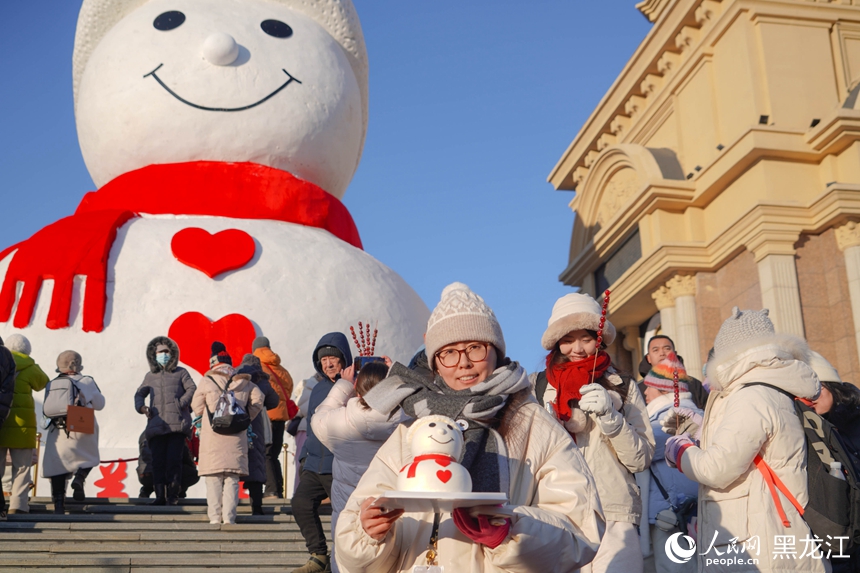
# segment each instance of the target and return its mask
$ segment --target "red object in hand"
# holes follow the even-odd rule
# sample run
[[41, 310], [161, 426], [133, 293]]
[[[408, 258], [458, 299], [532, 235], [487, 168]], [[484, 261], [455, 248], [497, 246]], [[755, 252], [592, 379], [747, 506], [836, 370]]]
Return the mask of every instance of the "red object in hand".
[[474, 518], [469, 514], [469, 510], [465, 508], [456, 508], [453, 513], [453, 519], [456, 526], [461, 532], [475, 542], [494, 549], [500, 545], [508, 535], [511, 527], [511, 520], [505, 517], [503, 525], [491, 525], [489, 516], [483, 515]]
[[197, 228], [188, 228], [180, 231], [173, 236], [171, 243], [171, 250], [178, 261], [192, 268], [197, 269], [213, 279], [219, 275], [229, 271], [240, 269], [253, 259], [256, 249], [256, 244], [251, 236], [246, 232], [236, 229], [229, 229], [213, 234], [203, 229]]
[[295, 402], [288, 398], [286, 402], [287, 411], [290, 421], [298, 414], [299, 410]]

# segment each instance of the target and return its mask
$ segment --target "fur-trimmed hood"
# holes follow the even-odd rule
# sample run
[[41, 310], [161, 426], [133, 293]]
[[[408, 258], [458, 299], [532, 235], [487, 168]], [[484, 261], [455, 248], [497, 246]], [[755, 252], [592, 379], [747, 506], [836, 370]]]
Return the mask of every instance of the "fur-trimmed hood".
[[[179, 360], [179, 349], [177, 344], [171, 339], [165, 336], [158, 336], [149, 342], [146, 349], [146, 357], [152, 373], [157, 373], [163, 370], [167, 372], [172, 372], [176, 370]], [[170, 350], [171, 359], [164, 368], [156, 362], [156, 350], [157, 346], [162, 344], [166, 345]]]
[[[721, 357], [713, 359], [708, 365], [707, 372], [712, 384], [712, 391], [728, 390], [739, 381], [746, 383], [760, 381], [777, 386], [798, 397], [816, 399], [820, 391], [820, 383], [815, 373], [808, 364], [810, 349], [805, 341], [797, 337], [784, 334], [776, 334], [752, 339], [726, 349]], [[773, 374], [778, 370], [782, 372], [777, 377]]]

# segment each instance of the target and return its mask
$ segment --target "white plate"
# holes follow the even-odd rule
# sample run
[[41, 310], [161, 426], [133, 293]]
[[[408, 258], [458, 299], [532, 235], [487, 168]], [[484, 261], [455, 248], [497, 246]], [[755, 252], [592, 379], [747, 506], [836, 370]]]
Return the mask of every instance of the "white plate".
[[432, 492], [396, 491], [389, 491], [375, 500], [373, 505], [387, 509], [403, 509], [408, 512], [451, 512], [455, 509], [483, 505], [498, 505], [507, 503], [508, 499], [505, 493]]

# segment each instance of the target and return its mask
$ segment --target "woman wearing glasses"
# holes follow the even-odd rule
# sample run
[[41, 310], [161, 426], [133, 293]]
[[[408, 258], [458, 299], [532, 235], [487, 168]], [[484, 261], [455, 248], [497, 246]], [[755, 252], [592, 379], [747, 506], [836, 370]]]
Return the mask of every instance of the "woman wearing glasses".
[[547, 370], [535, 376], [535, 396], [560, 421], [573, 437], [594, 475], [607, 523], [606, 532], [594, 561], [583, 572], [623, 571], [629, 573], [642, 572], [644, 567], [637, 528], [641, 518], [642, 502], [633, 474], [649, 467], [656, 445], [644, 401], [633, 379], [619, 376], [604, 348], [615, 340], [615, 327], [606, 320], [603, 330], [603, 342], [597, 342], [601, 322], [601, 306], [587, 294], [572, 293], [560, 298], [554, 305], [547, 329], [542, 338], [542, 345], [549, 353], [546, 359]]
[[[551, 564], [553, 571], [575, 571], [594, 558], [604, 526], [594, 481], [583, 459], [565, 431], [531, 396], [529, 380], [523, 368], [505, 357], [505, 344], [499, 323], [490, 307], [464, 284], [454, 283], [443, 291], [442, 298], [429, 319], [425, 339], [427, 355], [436, 380], [428, 380], [395, 362], [387, 378], [365, 395], [365, 401], [375, 410], [388, 414], [400, 408], [413, 419], [438, 414], [454, 419], [464, 431], [465, 451], [461, 464], [470, 472], [474, 492], [504, 492], [510, 501], [505, 506], [476, 508], [445, 513], [405, 513], [401, 510], [383, 511], [372, 502], [386, 491], [395, 489], [399, 470], [412, 461], [406, 425], [401, 425], [377, 453], [340, 516], [335, 537], [337, 561], [342, 572], [485, 571], [532, 571]], [[430, 564], [440, 568], [421, 569]]]

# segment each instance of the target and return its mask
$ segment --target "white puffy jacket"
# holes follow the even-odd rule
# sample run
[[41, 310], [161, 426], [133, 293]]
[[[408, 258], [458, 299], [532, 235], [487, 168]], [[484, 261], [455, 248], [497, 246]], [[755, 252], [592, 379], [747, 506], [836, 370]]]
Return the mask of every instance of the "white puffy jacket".
[[[701, 569], [711, 572], [748, 572], [795, 571], [816, 572], [831, 571], [826, 560], [800, 556], [805, 547], [802, 540], [811, 534], [808, 526], [788, 500], [779, 494], [791, 527], [783, 526], [768, 487], [752, 461], [758, 453], [804, 507], [807, 502], [806, 449], [803, 430], [797, 418], [792, 400], [776, 390], [760, 386], [746, 386], [751, 383], [762, 382], [781, 388], [797, 397], [814, 399], [820, 391], [820, 384], [814, 372], [805, 362], [809, 349], [802, 340], [783, 334], [755, 340], [733, 349], [730, 355], [708, 365], [708, 376], [712, 383], [712, 390], [705, 412], [700, 448], [690, 447], [683, 453], [681, 464], [684, 474], [699, 483], [698, 551]], [[704, 568], [704, 559], [724, 559], [731, 544], [740, 549], [745, 544], [757, 543], [759, 550], [731, 556], [758, 560], [758, 564], [711, 564]], [[793, 536], [796, 558], [774, 556], [776, 536]]]
[[[634, 474], [649, 468], [655, 447], [655, 440], [644, 400], [635, 383], [630, 379], [625, 379], [612, 371], [605, 376], [613, 386], [619, 387], [626, 384], [627, 396], [620, 411], [624, 418], [625, 423], [617, 433], [611, 436], [605, 435], [589, 415], [583, 430], [572, 434], [595, 479], [606, 520], [639, 524], [642, 514], [642, 502], [639, 487], [636, 483]], [[556, 401], [556, 390], [548, 384], [543, 401]]]
[[331, 497], [333, 513], [332, 518], [332, 531], [334, 532], [338, 516], [345, 506], [348, 499], [367, 469], [375, 454], [400, 423], [408, 419], [400, 408], [389, 417], [372, 409], [364, 409], [355, 394], [353, 384], [347, 380], [341, 379], [333, 387], [324, 401], [318, 406], [311, 419], [311, 423], [314, 434], [334, 455]]
[[[576, 571], [594, 558], [605, 528], [594, 480], [582, 456], [562, 426], [540, 407], [527, 389], [510, 397], [501, 426], [510, 429], [503, 432], [508, 454], [510, 475], [509, 506], [514, 512], [509, 537], [494, 549], [473, 542], [457, 529], [450, 514], [443, 513], [439, 530], [438, 561], [445, 571], [563, 573]], [[398, 471], [412, 460], [406, 425], [400, 425], [379, 451], [340, 516], [335, 537], [336, 559], [343, 573], [412, 572], [414, 566], [423, 565], [433, 521], [433, 513], [406, 513], [400, 518], [382, 542], [375, 541], [362, 528], [359, 517], [360, 504], [369, 497], [375, 497], [396, 487]]]

